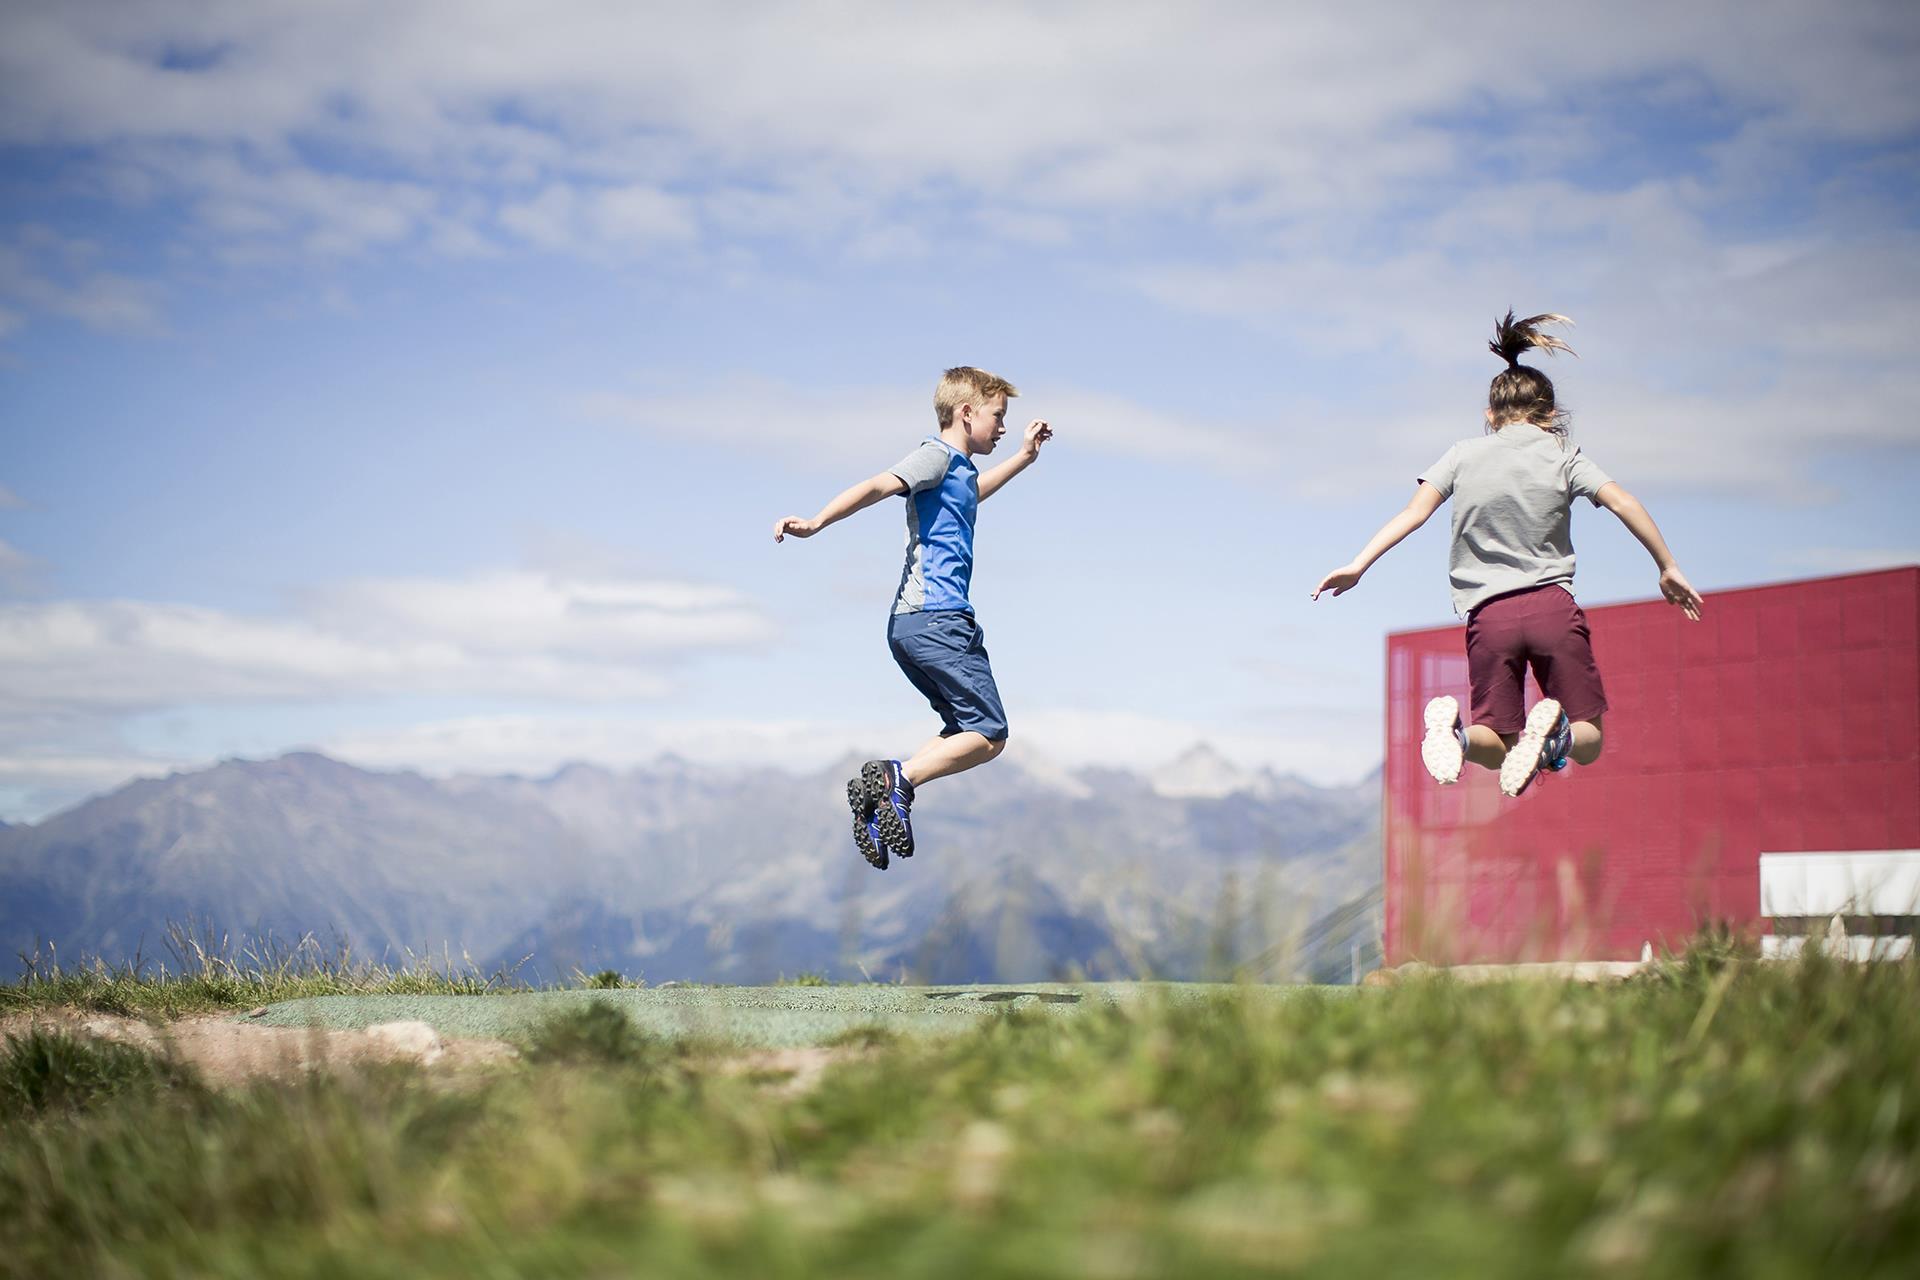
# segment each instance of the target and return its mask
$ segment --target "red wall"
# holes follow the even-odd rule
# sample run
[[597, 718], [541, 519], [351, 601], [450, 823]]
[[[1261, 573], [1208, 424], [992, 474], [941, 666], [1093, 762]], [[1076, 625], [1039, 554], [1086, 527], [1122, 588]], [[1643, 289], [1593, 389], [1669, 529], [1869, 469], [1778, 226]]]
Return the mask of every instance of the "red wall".
[[1911, 568], [1713, 593], [1697, 625], [1660, 601], [1589, 608], [1593, 644], [1608, 694], [1605, 755], [1595, 765], [1541, 778], [1517, 801], [1501, 795], [1495, 774], [1468, 764], [1460, 784], [1440, 788], [1425, 773], [1419, 752], [1424, 702], [1445, 692], [1470, 705], [1462, 625], [1388, 636], [1384, 805], [1386, 962], [1638, 957], [1643, 943], [1678, 946], [1705, 921], [1757, 921], [1759, 852], [1920, 849], [1920, 568]]

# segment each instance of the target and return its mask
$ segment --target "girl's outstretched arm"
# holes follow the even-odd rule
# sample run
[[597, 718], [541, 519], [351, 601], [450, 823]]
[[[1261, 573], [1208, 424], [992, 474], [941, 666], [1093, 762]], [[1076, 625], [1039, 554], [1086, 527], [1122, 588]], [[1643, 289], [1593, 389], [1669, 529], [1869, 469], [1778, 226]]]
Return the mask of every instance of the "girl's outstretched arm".
[[1389, 520], [1350, 563], [1326, 575], [1311, 593], [1310, 598], [1316, 600], [1322, 592], [1330, 591], [1337, 596], [1357, 585], [1368, 568], [1389, 550], [1422, 525], [1446, 499], [1434, 486], [1422, 481], [1404, 509]]
[[1665, 600], [1681, 609], [1691, 621], [1700, 620], [1703, 599], [1680, 570], [1659, 529], [1642, 504], [1616, 482], [1608, 482], [1595, 494], [1595, 501], [1618, 517], [1650, 553], [1660, 571], [1660, 589]]

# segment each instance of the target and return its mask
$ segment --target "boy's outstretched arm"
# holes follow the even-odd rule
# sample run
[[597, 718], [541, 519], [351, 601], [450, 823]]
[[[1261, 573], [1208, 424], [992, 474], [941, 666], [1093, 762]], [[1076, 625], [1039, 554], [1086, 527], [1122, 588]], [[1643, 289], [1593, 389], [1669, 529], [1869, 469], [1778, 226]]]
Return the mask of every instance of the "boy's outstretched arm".
[[1700, 619], [1703, 600], [1678, 567], [1657, 526], [1642, 504], [1616, 482], [1609, 482], [1600, 488], [1594, 500], [1618, 517], [1650, 553], [1660, 571], [1660, 589], [1666, 601], [1680, 608], [1693, 622]]
[[1052, 428], [1043, 420], [1034, 420], [1026, 429], [1021, 449], [1012, 458], [980, 475], [978, 482], [978, 499], [983, 502], [1011, 479], [1037, 460], [1042, 446], [1052, 437]]
[[847, 489], [833, 499], [811, 520], [796, 516], [783, 517], [775, 524], [774, 539], [778, 543], [788, 534], [801, 538], [809, 537], [834, 523], [887, 497], [905, 492], [908, 486], [904, 480], [890, 472], [882, 472]]
[[1446, 499], [1434, 486], [1422, 481], [1404, 509], [1389, 520], [1350, 563], [1326, 575], [1309, 596], [1316, 601], [1321, 593], [1330, 590], [1336, 597], [1357, 585], [1366, 570], [1385, 553], [1422, 525]]

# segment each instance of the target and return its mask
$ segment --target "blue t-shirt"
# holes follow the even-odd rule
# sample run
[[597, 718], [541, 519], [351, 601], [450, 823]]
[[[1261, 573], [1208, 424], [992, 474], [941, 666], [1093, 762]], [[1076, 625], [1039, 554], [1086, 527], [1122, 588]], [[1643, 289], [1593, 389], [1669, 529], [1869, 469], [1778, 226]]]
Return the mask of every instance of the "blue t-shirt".
[[973, 558], [973, 537], [978, 498], [978, 469], [965, 454], [935, 437], [928, 439], [890, 470], [906, 484], [906, 557], [892, 612], [896, 615], [939, 610], [971, 610], [968, 596]]

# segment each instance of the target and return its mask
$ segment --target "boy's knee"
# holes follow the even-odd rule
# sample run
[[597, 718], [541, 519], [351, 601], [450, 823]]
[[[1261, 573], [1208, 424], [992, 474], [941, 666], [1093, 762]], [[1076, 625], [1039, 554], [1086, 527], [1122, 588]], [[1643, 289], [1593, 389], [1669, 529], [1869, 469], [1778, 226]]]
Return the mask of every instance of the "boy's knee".
[[988, 752], [987, 759], [995, 759], [1004, 751], [1009, 737], [1003, 732], [999, 737], [986, 739]]

